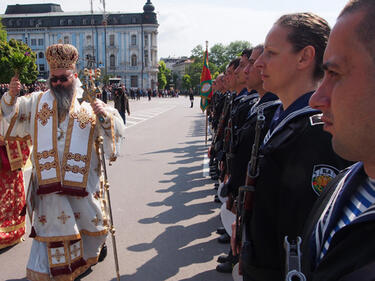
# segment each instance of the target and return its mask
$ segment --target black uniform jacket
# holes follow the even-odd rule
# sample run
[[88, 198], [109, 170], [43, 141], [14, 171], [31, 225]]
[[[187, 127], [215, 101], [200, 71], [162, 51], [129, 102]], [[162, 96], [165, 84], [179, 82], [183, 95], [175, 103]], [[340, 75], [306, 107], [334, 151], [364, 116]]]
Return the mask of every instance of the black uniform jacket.
[[255, 134], [255, 128], [257, 120], [257, 110], [262, 107], [265, 118], [264, 126], [261, 135], [262, 140], [267, 132], [275, 110], [281, 103], [277, 96], [271, 93], [266, 93], [251, 109], [249, 112], [246, 120], [242, 127], [235, 131], [235, 142], [232, 147], [232, 152], [233, 156], [232, 161], [231, 176], [229, 184], [229, 193], [233, 193], [233, 197], [237, 197], [239, 186], [244, 185], [245, 183], [247, 168], [248, 163], [250, 159], [252, 147], [254, 142]]
[[217, 91], [217, 92], [214, 93], [213, 100], [213, 111], [212, 126], [215, 131], [217, 130], [217, 128], [219, 121], [224, 105], [225, 99], [225, 95]]
[[347, 161], [343, 160], [334, 153], [331, 146], [331, 136], [322, 130], [322, 124], [317, 111], [308, 107], [309, 93], [298, 99], [306, 104], [300, 106], [294, 111], [289, 113], [287, 117], [275, 127], [272, 134], [267, 134], [264, 141], [264, 145], [261, 149], [260, 168], [260, 174], [256, 181], [256, 186], [254, 194], [255, 199], [250, 218], [245, 225], [246, 235], [242, 257], [245, 273], [251, 276], [251, 280], [283, 280], [285, 272], [285, 252], [283, 246], [284, 237], [287, 236], [291, 239], [302, 235], [304, 224], [309, 213], [321, 190], [325, 187], [327, 178], [334, 178], [340, 170], [350, 165]]
[[234, 132], [233, 133], [239, 129], [243, 125], [247, 118], [249, 110], [253, 107], [256, 102], [259, 101], [259, 96], [257, 92], [255, 91], [248, 92], [245, 88], [234, 101], [231, 114], [232, 124]]
[[374, 211], [370, 212], [359, 220], [352, 223], [341, 229], [334, 235], [329, 248], [326, 254], [320, 262], [316, 265], [316, 252], [315, 241], [312, 234], [320, 217], [331, 197], [341, 180], [345, 180], [343, 191], [340, 202], [336, 202], [332, 222], [338, 221], [341, 209], [338, 204], [343, 204], [363, 182], [367, 176], [364, 171], [362, 163], [357, 163], [349, 169], [343, 172], [330, 183], [325, 191], [316, 203], [306, 224], [305, 233], [303, 237], [302, 252], [302, 259], [303, 271], [308, 279], [316, 281], [320, 280], [329, 281], [337, 280], [344, 281], [366, 281], [375, 280], [375, 218]]

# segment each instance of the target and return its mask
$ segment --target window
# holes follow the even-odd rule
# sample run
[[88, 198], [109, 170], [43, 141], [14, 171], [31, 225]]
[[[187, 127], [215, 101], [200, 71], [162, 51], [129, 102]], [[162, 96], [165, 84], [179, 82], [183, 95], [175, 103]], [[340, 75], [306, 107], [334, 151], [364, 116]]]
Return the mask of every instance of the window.
[[44, 40], [42, 39], [38, 39], [38, 44], [39, 46], [43, 46], [44, 44]]
[[131, 79], [131, 87], [133, 88], [137, 88], [138, 86], [138, 76], [132, 76], [130, 77]]
[[131, 38], [131, 45], [136, 45], [137, 43], [137, 36], [136, 35], [132, 35]]
[[114, 46], [115, 44], [114, 45], [115, 37], [112, 33], [111, 35], [109, 35], [110, 46]]
[[31, 27], [35, 26], [35, 20], [31, 19], [29, 23], [29, 24]]
[[82, 21], [83, 26], [84, 25], [87, 25], [88, 23], [87, 19], [85, 17]]
[[44, 58], [44, 56], [43, 52], [40, 52], [39, 54], [39, 58], [42, 59]]
[[36, 44], [36, 39], [31, 39], [31, 46], [35, 46]]
[[144, 52], [145, 68], [146, 67], [148, 66], [149, 55], [148, 57], [148, 51], [146, 50]]
[[64, 36], [64, 44], [69, 44], [69, 36]]
[[92, 46], [92, 39], [91, 35], [87, 35], [86, 38], [86, 45], [88, 46]]
[[72, 19], [68, 19], [68, 25], [72, 25], [73, 24], [73, 20]]
[[63, 19], [60, 20], [60, 24], [61, 26], [65, 25], [65, 20]]
[[115, 55], [111, 54], [113, 55], [110, 55], [110, 68], [113, 68], [111, 69], [115, 68]]
[[44, 72], [45, 70], [45, 65], [44, 64], [40, 64], [39, 67], [39, 71]]
[[148, 34], [145, 34], [144, 37], [144, 43], [147, 48], [148, 45]]
[[137, 66], [137, 57], [134, 53], [134, 55], [132, 55], [131, 60], [131, 66]]

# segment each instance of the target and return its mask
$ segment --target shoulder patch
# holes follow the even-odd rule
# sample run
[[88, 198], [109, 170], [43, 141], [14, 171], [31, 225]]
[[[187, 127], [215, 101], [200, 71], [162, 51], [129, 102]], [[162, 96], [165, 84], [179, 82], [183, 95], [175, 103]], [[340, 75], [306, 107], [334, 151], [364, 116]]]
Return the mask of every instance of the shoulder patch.
[[324, 124], [324, 123], [321, 118], [323, 114], [321, 113], [317, 114], [316, 114], [312, 116], [310, 116], [310, 122], [311, 126], [320, 125], [320, 124]]
[[311, 182], [312, 188], [317, 195], [320, 196], [320, 195], [323, 190], [333, 178], [334, 178], [339, 174], [339, 170], [334, 167], [324, 164], [320, 164], [318, 165], [314, 165], [313, 170]]

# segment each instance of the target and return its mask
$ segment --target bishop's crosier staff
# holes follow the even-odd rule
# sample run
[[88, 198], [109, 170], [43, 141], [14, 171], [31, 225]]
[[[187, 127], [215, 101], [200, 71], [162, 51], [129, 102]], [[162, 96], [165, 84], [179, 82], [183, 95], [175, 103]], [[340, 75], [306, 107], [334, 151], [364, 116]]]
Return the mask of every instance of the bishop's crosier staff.
[[[105, 199], [106, 209], [109, 214], [110, 218], [109, 224], [109, 230], [111, 234], [114, 253], [115, 264], [116, 270], [117, 280], [120, 280], [119, 267], [118, 257], [117, 250], [115, 234], [115, 228], [113, 222], [113, 218], [111, 204], [109, 189], [110, 186], [108, 180], [103, 144], [103, 137], [99, 136], [96, 140], [97, 151], [99, 156], [100, 167], [101, 177], [101, 184], [105, 191]], [[92, 104], [95, 101], [97, 93], [100, 93], [100, 90], [96, 87], [94, 82], [94, 78], [98, 79], [101, 74], [100, 69], [92, 70], [84, 69], [85, 80], [82, 87], [84, 89], [84, 93], [83, 98]], [[104, 122], [104, 117], [98, 114], [98, 118], [100, 122]], [[111, 158], [109, 164], [110, 166], [112, 160], [116, 160]]]

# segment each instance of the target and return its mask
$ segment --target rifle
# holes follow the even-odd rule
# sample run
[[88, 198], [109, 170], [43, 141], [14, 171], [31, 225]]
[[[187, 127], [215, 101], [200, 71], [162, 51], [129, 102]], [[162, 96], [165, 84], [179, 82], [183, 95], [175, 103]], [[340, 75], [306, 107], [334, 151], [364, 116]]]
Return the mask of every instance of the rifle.
[[215, 144], [217, 142], [218, 138], [222, 135], [225, 128], [225, 119], [229, 109], [230, 105], [231, 98], [231, 94], [229, 92], [225, 101], [224, 107], [220, 117], [218, 127], [215, 136], [213, 140], [213, 144]]
[[284, 241], [284, 248], [286, 252], [286, 274], [285, 281], [306, 281], [306, 277], [305, 276], [301, 271], [301, 256], [300, 249], [301, 241], [302, 241], [301, 237], [297, 236], [297, 240], [290, 243], [289, 244], [288, 237], [289, 236], [285, 236]]
[[231, 98], [230, 96], [229, 111], [229, 117], [225, 131], [223, 148], [224, 152], [226, 155], [226, 165], [225, 174], [226, 174], [230, 175], [231, 163], [230, 156], [231, 150], [231, 146], [233, 139], [233, 123], [232, 114], [234, 99], [236, 97], [236, 93], [232, 93]]
[[[240, 248], [242, 244], [243, 227], [246, 215], [246, 211], [250, 211], [252, 207], [253, 195], [254, 190], [255, 192], [255, 186], [256, 180], [259, 175], [259, 150], [261, 142], [261, 135], [263, 127], [264, 127], [265, 119], [262, 108], [259, 108], [257, 114], [257, 118], [255, 130], [255, 135], [254, 142], [252, 148], [251, 157], [248, 166], [246, 179], [245, 186], [239, 187], [239, 191], [237, 201], [236, 224], [236, 248]], [[239, 270], [241, 275], [241, 264], [239, 264]]]
[[[104, 197], [105, 199], [106, 210], [110, 217], [109, 226], [109, 230], [111, 234], [112, 238], [112, 242], [114, 253], [115, 265], [117, 277], [118, 281], [120, 280], [119, 267], [117, 249], [115, 235], [115, 230], [113, 222], [111, 203], [109, 189], [109, 185], [106, 167], [106, 163], [105, 158], [103, 146], [103, 136], [98, 136], [95, 142], [96, 142], [97, 151], [99, 155], [99, 161], [100, 167], [101, 179], [104, 179], [104, 183], [103, 183], [105, 191]], [[85, 69], [84, 72], [86, 79], [82, 87], [84, 90], [84, 100], [88, 100], [91, 104], [96, 100], [96, 94], [101, 91], [95, 87], [94, 81], [94, 77], [97, 78], [100, 76], [100, 69], [95, 70], [95, 75], [93, 78], [93, 71], [91, 70]], [[101, 123], [105, 121], [103, 116], [99, 115], [98, 118]], [[109, 164], [110, 166], [112, 160], [115, 160], [115, 158], [112, 154]]]

